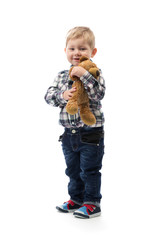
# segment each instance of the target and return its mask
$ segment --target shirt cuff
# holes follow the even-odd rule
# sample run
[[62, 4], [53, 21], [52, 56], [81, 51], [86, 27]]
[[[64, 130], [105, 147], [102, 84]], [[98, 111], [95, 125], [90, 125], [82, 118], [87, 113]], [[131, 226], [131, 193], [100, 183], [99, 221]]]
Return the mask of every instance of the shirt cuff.
[[86, 86], [90, 88], [90, 89], [94, 87], [93, 86], [96, 82], [96, 80], [87, 70], [84, 75], [83, 73], [83, 76], [80, 77], [80, 79], [83, 83], [85, 87], [86, 87]]
[[60, 103], [62, 104], [66, 104], [67, 102], [63, 97], [63, 93], [65, 92], [60, 92], [58, 98]]

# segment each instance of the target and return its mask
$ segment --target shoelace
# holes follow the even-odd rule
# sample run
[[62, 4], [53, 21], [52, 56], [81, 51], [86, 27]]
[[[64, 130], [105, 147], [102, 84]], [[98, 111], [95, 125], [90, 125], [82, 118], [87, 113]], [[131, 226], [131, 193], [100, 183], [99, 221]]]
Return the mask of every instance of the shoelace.
[[71, 205], [72, 206], [74, 206], [75, 203], [71, 200], [68, 201], [63, 203], [67, 203]]
[[88, 209], [86, 210], [91, 210], [89, 211], [93, 212], [96, 206], [95, 205], [87, 204], [83, 204], [83, 206], [84, 206]]

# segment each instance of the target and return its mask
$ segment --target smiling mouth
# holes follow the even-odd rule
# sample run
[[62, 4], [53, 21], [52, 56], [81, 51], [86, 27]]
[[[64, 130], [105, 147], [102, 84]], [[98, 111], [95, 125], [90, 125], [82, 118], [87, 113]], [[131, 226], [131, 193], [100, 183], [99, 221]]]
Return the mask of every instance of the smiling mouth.
[[80, 58], [73, 58], [73, 60], [78, 61], [79, 61]]

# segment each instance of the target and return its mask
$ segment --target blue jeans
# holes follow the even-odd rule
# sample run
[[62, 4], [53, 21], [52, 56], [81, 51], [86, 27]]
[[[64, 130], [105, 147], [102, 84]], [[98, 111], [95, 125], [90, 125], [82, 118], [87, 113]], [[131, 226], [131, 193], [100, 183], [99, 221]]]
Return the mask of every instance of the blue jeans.
[[85, 127], [81, 128], [65, 128], [64, 134], [59, 138], [62, 142], [62, 147], [65, 158], [67, 168], [66, 169], [66, 175], [69, 177], [68, 192], [72, 200], [81, 205], [82, 203], [100, 205], [100, 201], [102, 197], [100, 192], [101, 184], [101, 175], [100, 170], [102, 166], [102, 160], [104, 153], [104, 134], [103, 127], [96, 128]]

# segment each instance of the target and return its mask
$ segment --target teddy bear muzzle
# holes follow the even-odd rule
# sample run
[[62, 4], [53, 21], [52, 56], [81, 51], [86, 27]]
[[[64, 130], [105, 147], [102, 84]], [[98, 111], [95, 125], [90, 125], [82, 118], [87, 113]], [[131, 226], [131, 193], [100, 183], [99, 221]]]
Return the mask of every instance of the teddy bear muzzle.
[[96, 76], [99, 77], [100, 75], [100, 73], [97, 69], [96, 74]]
[[93, 76], [94, 77], [97, 79], [100, 75], [100, 73], [98, 69], [99, 68], [93, 68], [89, 69], [89, 71]]

